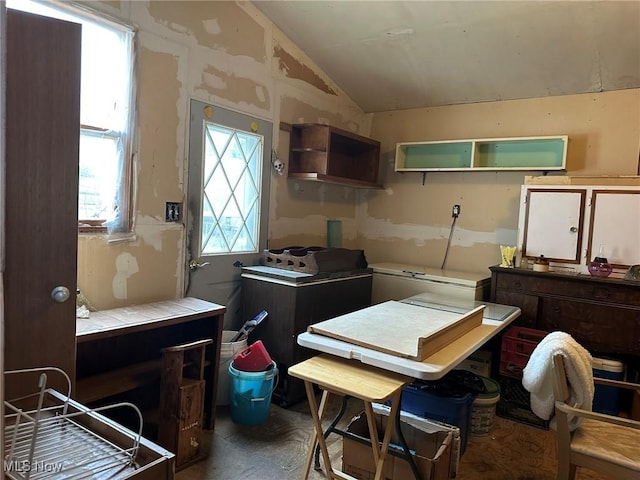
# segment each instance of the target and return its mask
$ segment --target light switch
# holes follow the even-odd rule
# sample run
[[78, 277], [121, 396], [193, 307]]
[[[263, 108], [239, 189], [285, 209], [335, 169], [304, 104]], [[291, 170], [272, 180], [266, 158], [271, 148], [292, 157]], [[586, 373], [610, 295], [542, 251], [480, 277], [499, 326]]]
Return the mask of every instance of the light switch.
[[165, 222], [179, 222], [181, 219], [181, 203], [177, 202], [166, 202], [165, 213]]

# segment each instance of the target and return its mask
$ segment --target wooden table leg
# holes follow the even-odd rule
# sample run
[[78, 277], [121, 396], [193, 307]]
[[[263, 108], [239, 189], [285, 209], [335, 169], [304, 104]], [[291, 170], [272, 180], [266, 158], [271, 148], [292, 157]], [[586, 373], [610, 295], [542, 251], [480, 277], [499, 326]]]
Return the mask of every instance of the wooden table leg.
[[[318, 445], [317, 439], [314, 435], [311, 446], [308, 453], [307, 458], [305, 465], [304, 475], [303, 479], [307, 479], [311, 469], [311, 465], [314, 460], [316, 446]], [[321, 399], [320, 405], [318, 411], [318, 416], [321, 423], [329, 394], [329, 392], [324, 389]], [[314, 408], [311, 406], [311, 402], [309, 402], [310, 408]]]
[[[290, 376], [303, 379], [314, 424], [314, 440], [308, 454], [303, 479], [307, 480], [310, 470], [310, 461], [317, 444], [322, 454], [325, 465], [326, 475], [329, 479], [354, 479], [354, 477], [332, 468], [321, 421], [326, 405], [327, 398], [330, 393], [357, 398], [364, 401], [368, 426], [372, 448], [372, 455], [376, 468], [375, 480], [382, 480], [384, 463], [388, 455], [388, 449], [398, 420], [401, 390], [411, 380], [403, 375], [383, 371], [378, 368], [339, 358], [325, 355], [318, 355], [288, 368]], [[372, 406], [373, 402], [383, 403], [388, 400], [393, 402], [381, 447], [380, 445], [375, 413]], [[324, 391], [320, 408], [318, 408], [313, 387], [315, 383]], [[333, 424], [326, 433], [339, 430], [333, 430]]]
[[[376, 460], [376, 472], [374, 480], [381, 480], [383, 477], [383, 469], [385, 460], [388, 454], [388, 450], [392, 435], [395, 429], [396, 422], [395, 421], [396, 415], [399, 415], [400, 411], [400, 401], [401, 391], [397, 390], [391, 397], [392, 404], [386, 424], [385, 432], [382, 444], [380, 448], [378, 457]], [[378, 444], [378, 436], [377, 431], [370, 431], [372, 443]], [[373, 410], [370, 403], [368, 406], [367, 417], [370, 410], [372, 417], [373, 421]]]
[[[308, 479], [310, 468], [310, 464], [312, 460], [316, 444], [319, 444], [325, 465], [327, 478], [335, 478], [325, 440], [320, 417], [321, 413], [316, 401], [313, 385], [309, 380], [304, 382], [312, 417], [314, 424], [315, 440], [312, 444], [312, 448], [309, 449], [307, 461], [303, 478], [304, 480]], [[326, 401], [329, 394], [325, 389], [321, 400], [322, 412], [323, 413]]]

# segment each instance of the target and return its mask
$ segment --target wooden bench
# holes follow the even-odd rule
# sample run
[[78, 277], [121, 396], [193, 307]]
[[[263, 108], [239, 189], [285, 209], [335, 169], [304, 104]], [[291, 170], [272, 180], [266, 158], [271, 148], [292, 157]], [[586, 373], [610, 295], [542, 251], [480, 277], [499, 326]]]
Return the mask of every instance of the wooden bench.
[[108, 398], [129, 392], [159, 382], [162, 369], [162, 349], [177, 345], [210, 338], [213, 342], [207, 346], [205, 368], [205, 428], [213, 429], [215, 418], [215, 402], [218, 380], [218, 369], [225, 307], [195, 298], [188, 297], [179, 299], [93, 312], [88, 319], [78, 318], [76, 322], [76, 379], [74, 398], [83, 403], [106, 402]]

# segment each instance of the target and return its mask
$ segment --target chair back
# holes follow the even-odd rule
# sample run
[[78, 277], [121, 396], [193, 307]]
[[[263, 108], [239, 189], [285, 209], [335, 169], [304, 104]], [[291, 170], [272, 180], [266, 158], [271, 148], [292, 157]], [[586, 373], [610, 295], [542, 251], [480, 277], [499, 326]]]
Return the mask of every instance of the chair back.
[[570, 395], [564, 362], [564, 357], [559, 354], [553, 355], [554, 385], [554, 396], [556, 401], [566, 402]]

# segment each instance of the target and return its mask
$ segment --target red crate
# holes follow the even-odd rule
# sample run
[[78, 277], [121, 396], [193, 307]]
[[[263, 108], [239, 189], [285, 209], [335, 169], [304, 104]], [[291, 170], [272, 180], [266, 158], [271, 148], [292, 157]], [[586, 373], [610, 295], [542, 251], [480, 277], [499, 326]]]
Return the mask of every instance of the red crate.
[[522, 378], [522, 371], [526, 365], [531, 354], [538, 344], [549, 332], [516, 326], [512, 326], [506, 331], [502, 338], [500, 361], [499, 373], [513, 378]]

